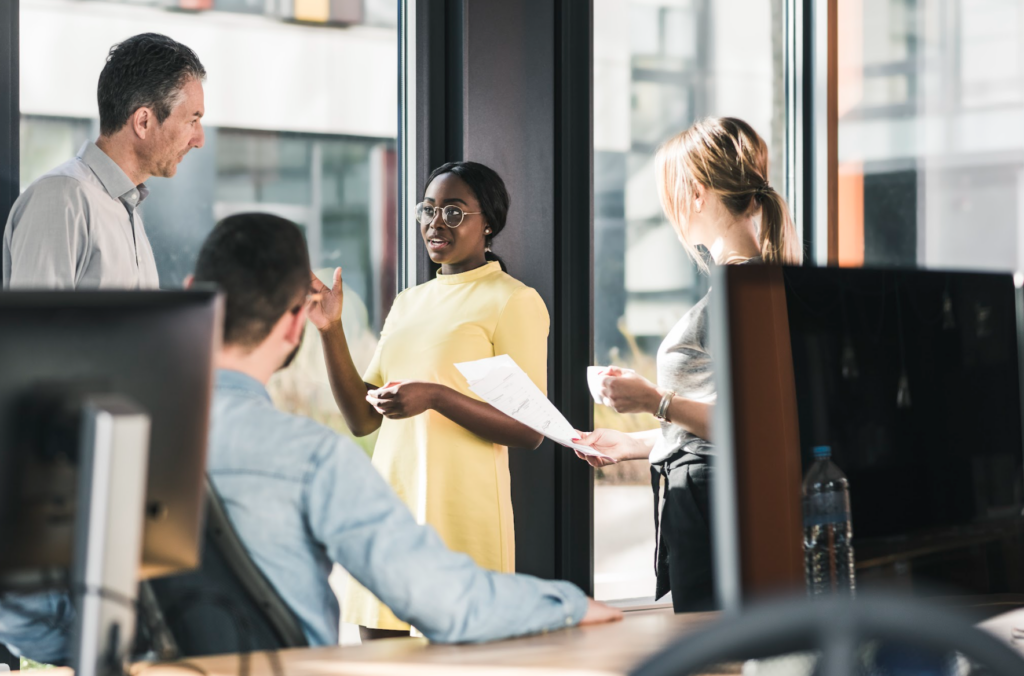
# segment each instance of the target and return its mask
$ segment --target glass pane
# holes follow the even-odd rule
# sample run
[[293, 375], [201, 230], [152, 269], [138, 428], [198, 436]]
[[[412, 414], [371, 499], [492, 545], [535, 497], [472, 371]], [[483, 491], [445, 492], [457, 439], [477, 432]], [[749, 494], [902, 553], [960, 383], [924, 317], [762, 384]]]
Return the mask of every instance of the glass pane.
[[[128, 3], [63, 0], [21, 0], [21, 188], [74, 156], [83, 143], [98, 136], [96, 83], [109, 47], [128, 36], [154, 31], [166, 34], [194, 49], [208, 72], [205, 89], [205, 146], [189, 153], [173, 178], [147, 180], [151, 193], [141, 208], [163, 288], [179, 288], [192, 269], [202, 242], [217, 220], [242, 211], [272, 212], [296, 222], [305, 232], [313, 268], [329, 284], [334, 267], [342, 266], [346, 285], [343, 321], [357, 368], [365, 368], [374, 352], [382, 323], [396, 292], [396, 228], [397, 14], [394, 2], [376, 0], [322, 3], [267, 0], [136, 0]], [[317, 330], [310, 323], [301, 351], [291, 367], [275, 376], [269, 387], [277, 405], [286, 410], [306, 415], [348, 434], [329, 387]], [[356, 440], [364, 449], [372, 448], [373, 436]], [[329, 11], [321, 16], [315, 12], [319, 4]]]
[[[661, 211], [655, 181], [653, 157], [658, 145], [703, 116], [733, 116], [745, 119], [765, 138], [772, 151], [771, 182], [782, 190], [784, 123], [781, 51], [782, 0], [596, 0], [594, 7], [595, 171], [594, 353], [597, 364], [628, 366], [655, 382], [655, 356], [663, 336], [707, 290], [707, 279], [694, 268]], [[653, 502], [649, 465], [644, 461], [631, 461], [598, 470], [595, 491], [595, 594], [600, 599], [651, 598], [655, 592]], [[602, 405], [595, 405], [595, 426], [634, 432], [658, 427], [652, 415], [621, 415]]]
[[839, 260], [842, 265], [891, 265], [1004, 270], [1018, 270], [1024, 260], [1024, 130], [1019, 121], [1024, 118], [1024, 5], [1018, 0], [853, 0], [839, 3], [839, 242]]

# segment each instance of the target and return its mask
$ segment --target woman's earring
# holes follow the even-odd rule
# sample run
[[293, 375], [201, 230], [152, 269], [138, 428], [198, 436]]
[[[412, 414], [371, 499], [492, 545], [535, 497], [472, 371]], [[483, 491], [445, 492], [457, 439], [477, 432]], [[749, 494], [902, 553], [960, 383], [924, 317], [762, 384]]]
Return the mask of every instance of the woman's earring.
[[491, 233], [491, 229], [489, 228], [485, 230], [485, 234], [490, 235]]

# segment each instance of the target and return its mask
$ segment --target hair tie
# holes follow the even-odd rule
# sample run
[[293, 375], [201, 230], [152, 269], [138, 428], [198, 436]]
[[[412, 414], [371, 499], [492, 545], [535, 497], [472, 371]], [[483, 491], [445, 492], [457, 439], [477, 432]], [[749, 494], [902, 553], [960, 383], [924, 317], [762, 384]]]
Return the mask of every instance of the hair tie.
[[755, 194], [760, 195], [766, 195], [773, 191], [773, 189], [767, 180], [759, 186], [754, 190]]

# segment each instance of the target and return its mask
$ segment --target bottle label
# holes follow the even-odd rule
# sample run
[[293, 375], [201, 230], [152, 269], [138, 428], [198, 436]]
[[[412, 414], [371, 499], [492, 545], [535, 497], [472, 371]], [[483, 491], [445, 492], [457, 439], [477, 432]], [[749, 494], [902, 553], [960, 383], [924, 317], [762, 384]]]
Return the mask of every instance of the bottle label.
[[847, 522], [850, 517], [848, 502], [845, 493], [840, 491], [824, 493], [809, 496], [804, 498], [803, 514], [805, 527]]

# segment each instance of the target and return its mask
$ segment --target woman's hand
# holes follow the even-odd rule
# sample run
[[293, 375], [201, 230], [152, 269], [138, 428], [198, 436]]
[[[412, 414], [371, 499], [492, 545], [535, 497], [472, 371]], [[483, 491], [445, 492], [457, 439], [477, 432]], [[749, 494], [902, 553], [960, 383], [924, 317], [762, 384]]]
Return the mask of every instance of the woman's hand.
[[310, 298], [306, 304], [308, 318], [319, 330], [323, 332], [340, 323], [343, 304], [342, 272], [340, 267], [334, 270], [333, 287], [329, 288], [321, 282], [317, 276], [311, 271], [311, 278], [309, 290]]
[[387, 383], [384, 387], [367, 391], [366, 399], [379, 413], [390, 419], [403, 419], [416, 416], [434, 407], [435, 397], [439, 384], [417, 381], [395, 381]]
[[655, 385], [646, 379], [632, 371], [625, 371], [612, 365], [605, 372], [600, 382], [600, 393], [606, 404], [619, 413], [653, 413], [657, 411], [662, 396]]
[[595, 468], [603, 467], [620, 461], [645, 458], [649, 455], [650, 450], [645, 444], [626, 433], [610, 429], [597, 429], [588, 434], [580, 433], [580, 438], [574, 441], [578, 444], [590, 447], [608, 457], [606, 458], [586, 455], [577, 450], [576, 454]]

